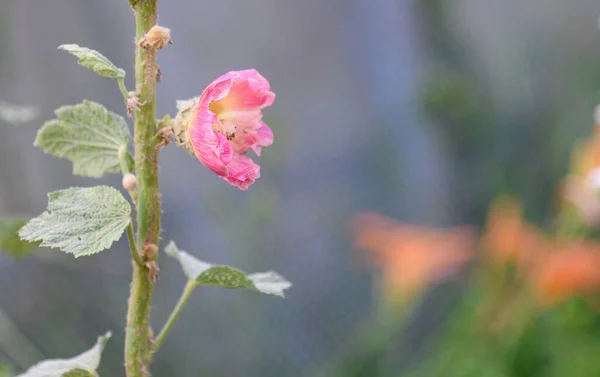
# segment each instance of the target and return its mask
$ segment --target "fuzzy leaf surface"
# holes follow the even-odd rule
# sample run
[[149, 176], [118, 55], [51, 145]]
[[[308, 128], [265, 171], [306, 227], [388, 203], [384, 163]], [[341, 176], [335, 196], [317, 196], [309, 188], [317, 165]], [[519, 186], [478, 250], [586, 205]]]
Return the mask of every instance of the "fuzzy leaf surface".
[[81, 354], [75, 357], [68, 359], [51, 359], [42, 361], [32, 366], [24, 373], [16, 377], [79, 377], [96, 376], [96, 370], [100, 364], [101, 356], [106, 344], [111, 337], [111, 333], [108, 332], [104, 335], [99, 337], [95, 346]]
[[55, 111], [57, 118], [46, 122], [38, 132], [34, 145], [42, 148], [45, 152], [61, 158], [65, 158], [73, 162], [73, 174], [78, 175], [98, 178], [108, 173], [120, 173], [119, 152], [122, 148], [126, 149], [131, 140], [131, 136], [125, 119], [117, 114], [109, 111], [103, 106], [97, 103], [85, 100], [80, 104], [61, 107]]
[[121, 78], [125, 77], [125, 71], [122, 69], [117, 67], [106, 57], [97, 51], [84, 47], [79, 46], [76, 44], [65, 44], [58, 47], [58, 49], [66, 51], [79, 58], [78, 63], [83, 66], [93, 71], [101, 76], [115, 78]]
[[209, 285], [232, 289], [252, 289], [262, 293], [284, 297], [284, 291], [292, 286], [290, 282], [277, 273], [273, 271], [251, 274], [247, 275], [234, 267], [213, 265], [202, 261], [184, 251], [180, 251], [172, 240], [165, 250], [168, 255], [178, 260], [182, 267], [185, 275], [199, 285]]
[[21, 239], [32, 242], [41, 241], [40, 247], [58, 248], [77, 257], [94, 254], [110, 247], [112, 243], [118, 240], [129, 223], [131, 207], [127, 201], [118, 190], [105, 186], [98, 186], [89, 188], [80, 188], [76, 187], [54, 192], [48, 194], [48, 211], [35, 218], [31, 219], [19, 232]]

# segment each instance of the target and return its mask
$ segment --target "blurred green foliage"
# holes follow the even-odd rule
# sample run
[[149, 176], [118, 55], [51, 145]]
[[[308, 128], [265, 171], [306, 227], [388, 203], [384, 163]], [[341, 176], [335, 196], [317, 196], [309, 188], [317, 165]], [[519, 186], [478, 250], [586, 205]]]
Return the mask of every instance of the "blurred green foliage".
[[38, 243], [31, 243], [20, 239], [17, 234], [18, 230], [27, 223], [27, 219], [0, 219], [0, 251], [5, 251], [9, 253], [14, 257], [21, 257], [37, 248]]
[[11, 373], [10, 368], [6, 365], [0, 362], [0, 377], [11, 377], [12, 374]]

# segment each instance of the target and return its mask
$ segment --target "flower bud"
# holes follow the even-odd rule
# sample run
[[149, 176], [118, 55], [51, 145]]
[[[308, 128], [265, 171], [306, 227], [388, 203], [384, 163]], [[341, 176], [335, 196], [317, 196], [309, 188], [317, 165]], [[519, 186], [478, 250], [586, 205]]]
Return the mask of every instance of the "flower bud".
[[125, 100], [126, 107], [127, 113], [129, 118], [132, 118], [133, 112], [138, 111], [139, 109], [140, 104], [141, 104], [138, 97], [136, 96], [134, 92], [130, 92], [130, 97]]
[[151, 243], [145, 243], [142, 250], [142, 257], [149, 260], [153, 260], [156, 258], [158, 251], [158, 247], [155, 245]]
[[136, 189], [137, 185], [137, 179], [135, 175], [131, 173], [126, 173], [123, 177], [122, 184], [124, 188], [128, 191], [132, 191]]
[[170, 34], [171, 34], [171, 30], [167, 28], [157, 25], [156, 25], [151, 28], [139, 42], [139, 46], [146, 48], [152, 48], [158, 50], [164, 49], [167, 44], [171, 44], [172, 42]]

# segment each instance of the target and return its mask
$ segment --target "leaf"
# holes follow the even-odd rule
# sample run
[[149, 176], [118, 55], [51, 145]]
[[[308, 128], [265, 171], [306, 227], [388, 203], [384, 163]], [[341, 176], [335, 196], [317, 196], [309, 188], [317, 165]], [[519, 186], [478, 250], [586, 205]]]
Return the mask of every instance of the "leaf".
[[38, 113], [37, 109], [35, 107], [26, 105], [17, 105], [11, 104], [0, 100], [0, 121], [4, 121], [12, 124], [25, 123], [30, 121], [37, 117]]
[[[96, 345], [87, 351], [75, 357], [68, 359], [51, 359], [40, 362], [31, 367], [24, 373], [16, 377], [81, 377], [96, 376], [96, 371], [100, 362], [102, 352], [111, 336], [111, 332], [107, 332], [104, 336], [100, 336], [97, 341]], [[82, 372], [87, 372], [87, 374], [82, 374]]]
[[38, 132], [34, 145], [40, 147], [46, 152], [62, 158], [66, 158], [73, 162], [73, 174], [91, 177], [100, 177], [108, 173], [116, 173], [120, 171], [119, 160], [119, 150], [126, 147], [130, 142], [131, 138], [127, 124], [124, 118], [108, 110], [100, 104], [84, 100], [81, 104], [61, 107], [54, 112], [59, 118], [46, 122]]
[[20, 257], [37, 248], [38, 244], [21, 240], [17, 233], [19, 229], [27, 223], [28, 219], [4, 219], [0, 218], [0, 250], [5, 250], [15, 257]]
[[268, 271], [261, 273], [255, 273], [247, 275], [254, 285], [257, 290], [263, 293], [268, 294], [284, 297], [284, 290], [289, 288], [293, 285], [281, 275], [274, 271]]
[[237, 269], [227, 266], [217, 266], [201, 261], [184, 251], [180, 251], [172, 240], [164, 250], [170, 256], [178, 260], [182, 266], [184, 272], [188, 279], [193, 280], [199, 285], [210, 285], [233, 289], [246, 288], [253, 289], [263, 293], [277, 296], [284, 297], [284, 290], [290, 288], [292, 284], [276, 272], [272, 271], [247, 275]]
[[88, 371], [83, 369], [78, 368], [69, 371], [62, 374], [61, 377], [96, 377], [96, 375]]
[[49, 193], [48, 212], [44, 212], [39, 216], [30, 220], [19, 232], [20, 238], [29, 241], [43, 241], [39, 246], [58, 248], [77, 257], [94, 254], [107, 248], [120, 238], [124, 230], [130, 221], [130, 205], [117, 189], [105, 186], [99, 186], [90, 188], [80, 188], [76, 187]]
[[123, 69], [117, 67], [108, 59], [97, 51], [85, 47], [81, 47], [75, 44], [65, 44], [58, 47], [58, 49], [67, 51], [79, 58], [78, 63], [83, 66], [93, 71], [101, 76], [116, 78], [124, 78], [126, 73]]

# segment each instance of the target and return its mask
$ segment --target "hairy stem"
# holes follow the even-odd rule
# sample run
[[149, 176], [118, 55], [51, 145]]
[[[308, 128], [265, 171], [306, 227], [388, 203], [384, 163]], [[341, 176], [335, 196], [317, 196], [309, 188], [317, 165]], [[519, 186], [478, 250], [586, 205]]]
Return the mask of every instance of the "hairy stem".
[[195, 281], [189, 280], [186, 285], [179, 300], [159, 334], [156, 338], [154, 342], [153, 346], [151, 350], [151, 356], [153, 356], [158, 350], [161, 345], [167, 337], [178, 318], [183, 308], [187, 302], [196, 286]]
[[[138, 46], [136, 51], [135, 64], [136, 88], [141, 104], [134, 114], [135, 169], [137, 177], [137, 246], [138, 250], [144, 250], [145, 244], [158, 245], [159, 239], [161, 210], [158, 177], [158, 152], [156, 148], [156, 104], [155, 100], [156, 70], [157, 69], [155, 51], [151, 49], [145, 49]], [[154, 284], [149, 267], [156, 262], [152, 259], [146, 259], [143, 266], [133, 262], [133, 273], [127, 318], [125, 353], [125, 361], [127, 377], [142, 377], [149, 376], [149, 356], [151, 332], [149, 322]], [[157, 23], [157, 0], [138, 0], [133, 2], [136, 25], [136, 40], [140, 40], [150, 28]]]

